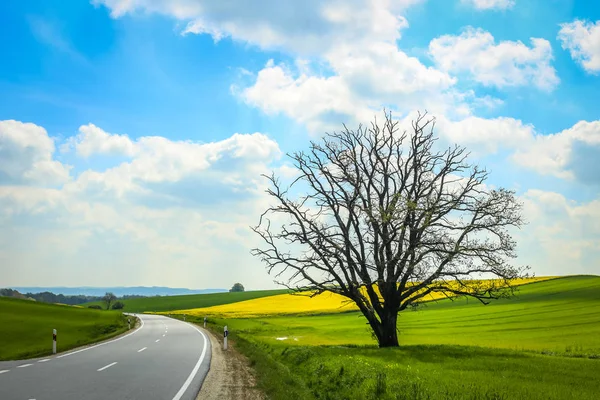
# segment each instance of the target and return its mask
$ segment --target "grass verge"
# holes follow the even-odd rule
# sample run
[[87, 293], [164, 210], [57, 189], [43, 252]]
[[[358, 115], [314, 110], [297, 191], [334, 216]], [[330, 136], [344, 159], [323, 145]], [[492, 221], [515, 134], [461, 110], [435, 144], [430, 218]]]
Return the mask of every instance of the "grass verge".
[[0, 297], [0, 360], [12, 360], [44, 356], [52, 353], [52, 330], [57, 328], [57, 351], [60, 352], [110, 338], [127, 331], [127, 318], [117, 311], [103, 311], [67, 306], [41, 303], [25, 300]]

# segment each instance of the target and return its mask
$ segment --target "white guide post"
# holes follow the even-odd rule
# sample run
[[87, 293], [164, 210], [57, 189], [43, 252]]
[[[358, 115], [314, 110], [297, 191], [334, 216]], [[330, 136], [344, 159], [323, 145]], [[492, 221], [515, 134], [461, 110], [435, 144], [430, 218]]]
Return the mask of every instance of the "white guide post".
[[207, 320], [206, 316], [205, 318], [204, 316], [204, 328], [206, 328]]
[[227, 326], [224, 326], [224, 350], [227, 350], [227, 344], [228, 330]]
[[52, 348], [53, 354], [56, 354], [57, 348], [57, 330], [55, 329], [53, 329], [53, 343]]

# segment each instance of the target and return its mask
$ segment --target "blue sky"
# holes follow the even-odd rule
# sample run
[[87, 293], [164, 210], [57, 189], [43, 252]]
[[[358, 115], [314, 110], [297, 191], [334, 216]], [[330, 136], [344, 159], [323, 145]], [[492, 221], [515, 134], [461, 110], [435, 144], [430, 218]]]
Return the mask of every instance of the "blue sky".
[[406, 123], [416, 110], [426, 109], [438, 118], [439, 133], [445, 142], [462, 144], [474, 151], [474, 160], [492, 169], [490, 183], [516, 189], [531, 217], [530, 225], [517, 235], [520, 247], [519, 263], [530, 265], [536, 274], [600, 273], [600, 117], [597, 104], [600, 94], [600, 7], [591, 0], [374, 0], [283, 2], [261, 0], [251, 5], [234, 0], [217, 4], [202, 0], [67, 0], [59, 1], [2, 1], [0, 11], [0, 51], [4, 56], [0, 68], [0, 206], [0, 245], [1, 285], [163, 285], [194, 287], [227, 287], [239, 280], [252, 289], [275, 286], [261, 264], [248, 253], [256, 241], [248, 231], [266, 204], [260, 173], [272, 170], [286, 175], [284, 153], [300, 150], [325, 131], [367, 121], [385, 105]]

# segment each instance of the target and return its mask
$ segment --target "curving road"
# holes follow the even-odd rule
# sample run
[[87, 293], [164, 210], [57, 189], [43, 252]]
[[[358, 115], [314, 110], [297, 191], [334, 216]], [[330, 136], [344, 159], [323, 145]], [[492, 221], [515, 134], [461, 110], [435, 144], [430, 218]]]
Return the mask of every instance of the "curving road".
[[45, 358], [19, 361], [0, 362], [0, 400], [64, 400], [71, 399], [86, 400], [127, 399], [162, 400], [194, 400], [209, 369], [211, 354], [210, 342], [206, 335], [193, 325], [166, 317], [151, 315], [137, 315], [143, 322], [138, 329], [118, 338], [92, 346]]

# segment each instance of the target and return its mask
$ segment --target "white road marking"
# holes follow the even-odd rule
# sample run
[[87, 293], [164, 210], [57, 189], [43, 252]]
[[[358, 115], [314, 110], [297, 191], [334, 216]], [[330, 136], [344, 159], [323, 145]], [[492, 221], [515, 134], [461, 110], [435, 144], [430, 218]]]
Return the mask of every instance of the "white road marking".
[[159, 342], [161, 340], [159, 339], [158, 339], [154, 342]]
[[144, 351], [146, 348], [147, 350], [147, 347], [143, 347], [145, 348], [140, 348], [142, 349], [138, 350], [138, 353]]
[[164, 337], [165, 337], [166, 334], [161, 335]]
[[82, 349], [58, 356], [56, 357], [57, 359], [75, 354], [92, 349], [97, 347], [115, 342], [125, 338], [132, 335], [136, 333], [144, 327], [144, 323], [142, 318], [140, 318], [141, 326], [133, 332], [129, 334], [120, 337], [116, 339], [101, 343], [98, 344], [93, 346]]
[[51, 360], [49, 359], [42, 359], [44, 360], [40, 360], [37, 362], [41, 363], [46, 362]]
[[204, 344], [202, 352], [198, 361], [194, 368], [183, 385], [177, 393], [172, 400], [180, 400], [183, 395], [190, 385], [192, 381], [197, 373], [204, 359], [206, 353], [207, 347], [207, 338], [204, 333], [194, 326], [189, 323], [185, 323], [197, 331], [201, 334], [204, 340]]
[[113, 362], [113, 363], [107, 365], [97, 370], [99, 372], [104, 370], [116, 364], [117, 364], [117, 362]]
[[4, 373], [9, 372], [9, 370], [0, 370], [0, 374]]
[[25, 364], [17, 366], [17, 368], [24, 368], [32, 365], [34, 364]]

